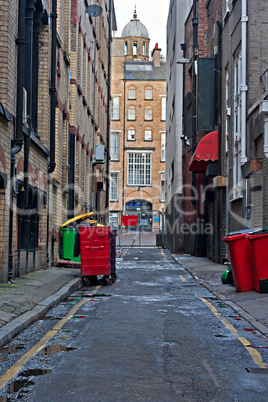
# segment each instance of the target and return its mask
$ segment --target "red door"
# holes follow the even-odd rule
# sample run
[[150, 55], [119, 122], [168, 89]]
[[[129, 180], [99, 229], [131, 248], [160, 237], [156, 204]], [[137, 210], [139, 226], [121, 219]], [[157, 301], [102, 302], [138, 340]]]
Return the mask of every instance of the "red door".
[[81, 276], [96, 275], [110, 275], [110, 227], [98, 227], [80, 226], [79, 230], [80, 234], [80, 244], [81, 266]]

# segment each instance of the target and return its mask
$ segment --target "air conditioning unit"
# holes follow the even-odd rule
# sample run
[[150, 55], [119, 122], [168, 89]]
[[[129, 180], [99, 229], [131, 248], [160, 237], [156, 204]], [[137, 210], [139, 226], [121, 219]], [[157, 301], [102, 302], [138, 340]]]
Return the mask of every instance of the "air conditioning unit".
[[93, 156], [93, 164], [104, 164], [105, 162], [105, 146], [102, 144], [98, 144], [96, 148], [96, 152]]

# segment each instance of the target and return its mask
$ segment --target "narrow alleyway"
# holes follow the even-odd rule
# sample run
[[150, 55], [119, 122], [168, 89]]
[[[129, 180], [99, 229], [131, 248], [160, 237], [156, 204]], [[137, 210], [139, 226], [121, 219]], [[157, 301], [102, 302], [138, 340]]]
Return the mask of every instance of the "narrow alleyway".
[[[267, 339], [251, 328], [247, 322], [237, 317], [233, 311], [217, 300], [213, 294], [195, 282], [191, 275], [176, 262], [168, 251], [155, 248], [121, 248], [121, 260], [117, 264], [118, 278], [112, 286], [82, 288], [67, 300], [49, 311], [46, 318], [35, 323], [12, 341], [0, 355], [0, 381], [8, 369], [15, 370], [19, 358], [29, 351], [22, 364], [20, 374], [8, 382], [1, 391], [2, 401], [18, 399], [27, 401], [189, 401], [267, 401], [268, 378], [267, 365], [268, 360]], [[32, 348], [40, 339], [45, 344], [36, 355]], [[54, 334], [46, 341], [52, 329]], [[70, 318], [65, 318], [69, 312]]]

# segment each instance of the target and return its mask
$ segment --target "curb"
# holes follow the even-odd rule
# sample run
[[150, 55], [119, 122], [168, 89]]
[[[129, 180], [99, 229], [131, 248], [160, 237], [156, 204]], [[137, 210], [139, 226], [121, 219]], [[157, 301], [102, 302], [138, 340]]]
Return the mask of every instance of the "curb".
[[53, 295], [48, 297], [37, 304], [32, 310], [28, 311], [5, 325], [0, 329], [0, 348], [7, 344], [9, 342], [17, 335], [27, 328], [29, 327], [29, 325], [38, 320], [42, 317], [53, 307], [69, 296], [71, 294], [83, 286], [82, 279], [80, 278], [78, 279], [72, 279], [69, 283], [65, 285]]
[[190, 273], [190, 274], [195, 280], [199, 284], [207, 289], [213, 294], [221, 301], [233, 310], [241, 317], [248, 322], [257, 330], [265, 336], [268, 337], [268, 328], [264, 325], [256, 320], [256, 318], [255, 318], [248, 313], [241, 307], [232, 301], [228, 299], [222, 294], [214, 289], [211, 285], [206, 282], [198, 277], [196, 273], [193, 269], [188, 267], [180, 261], [180, 260], [176, 255], [172, 254], [173, 259], [180, 265]]

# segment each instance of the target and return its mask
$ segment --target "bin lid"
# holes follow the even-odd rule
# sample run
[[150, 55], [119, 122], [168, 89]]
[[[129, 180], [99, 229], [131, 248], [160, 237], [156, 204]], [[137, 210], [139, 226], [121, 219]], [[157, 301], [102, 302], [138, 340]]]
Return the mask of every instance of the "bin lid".
[[250, 237], [251, 236], [260, 235], [268, 235], [268, 228], [260, 228], [262, 229], [253, 230], [249, 232]]
[[229, 236], [239, 234], [250, 233], [256, 231], [262, 230], [262, 228], [247, 228], [245, 229], [238, 230], [231, 232], [227, 233], [226, 236]]
[[62, 223], [61, 228], [63, 228], [73, 223], [73, 224], [77, 224], [81, 222], [82, 220], [91, 218], [94, 214], [94, 212], [89, 212], [91, 213], [87, 213], [79, 215], [67, 221], [63, 224]]

